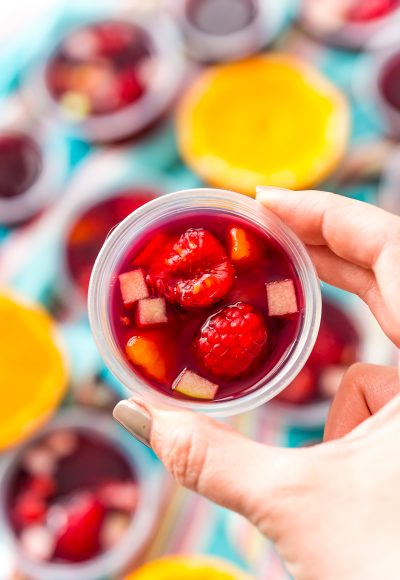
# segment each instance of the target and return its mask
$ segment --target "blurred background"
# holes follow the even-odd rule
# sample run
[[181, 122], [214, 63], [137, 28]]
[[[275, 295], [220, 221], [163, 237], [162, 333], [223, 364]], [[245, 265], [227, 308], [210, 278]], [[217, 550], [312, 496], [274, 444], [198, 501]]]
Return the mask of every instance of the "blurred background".
[[[104, 367], [93, 343], [86, 314], [87, 288], [94, 260], [109, 231], [131, 211], [155, 197], [177, 190], [210, 185], [254, 195], [255, 185], [332, 190], [400, 213], [400, 0], [156, 0], [14, 0], [0, 5], [0, 578], [46, 580], [116, 578], [144, 579], [171, 578], [246, 578], [278, 580], [288, 577], [272, 546], [242, 519], [174, 485], [150, 450], [133, 440], [111, 418], [112, 407], [127, 392]], [[313, 354], [293, 384], [267, 405], [229, 420], [238, 429], [256, 440], [284, 446], [311, 445], [321, 440], [326, 413], [346, 366], [359, 359], [387, 365], [396, 355], [361, 301], [323, 284], [324, 307], [321, 328]]]

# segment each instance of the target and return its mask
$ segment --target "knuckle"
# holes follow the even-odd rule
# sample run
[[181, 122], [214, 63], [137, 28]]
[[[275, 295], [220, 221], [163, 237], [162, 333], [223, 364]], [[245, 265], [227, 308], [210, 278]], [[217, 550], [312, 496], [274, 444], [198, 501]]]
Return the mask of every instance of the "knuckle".
[[193, 490], [199, 490], [201, 476], [207, 459], [207, 439], [198, 427], [195, 422], [178, 426], [171, 432], [169, 440], [170, 448], [164, 458], [167, 469], [171, 472], [174, 478], [181, 484]]

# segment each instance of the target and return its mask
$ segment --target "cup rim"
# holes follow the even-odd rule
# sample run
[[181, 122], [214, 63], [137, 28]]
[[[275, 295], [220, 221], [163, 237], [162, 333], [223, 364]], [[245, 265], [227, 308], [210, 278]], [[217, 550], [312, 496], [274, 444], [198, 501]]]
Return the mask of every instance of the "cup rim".
[[[228, 416], [249, 410], [266, 402], [288, 385], [298, 373], [307, 360], [317, 336], [321, 313], [321, 292], [314, 266], [303, 244], [295, 234], [273, 214], [252, 198], [231, 191], [208, 188], [182, 190], [160, 197], [146, 204], [131, 214], [113, 230], [103, 246], [94, 265], [89, 287], [88, 304], [89, 319], [95, 342], [103, 359], [110, 370], [124, 386], [135, 393], [138, 399], [158, 404], [173, 405], [180, 408], [201, 411], [214, 416]], [[121, 250], [123, 244], [128, 245], [137, 236], [143, 233], [148, 226], [162, 220], [168, 212], [177, 212], [177, 215], [199, 208], [214, 212], [240, 216], [258, 226], [275, 239], [290, 257], [296, 269], [304, 295], [305, 305], [300, 331], [295, 343], [286, 357], [280, 360], [271, 372], [275, 370], [275, 374], [267, 380], [264, 376], [253, 386], [251, 391], [241, 397], [225, 400], [204, 402], [175, 399], [150, 387], [137, 376], [123, 356], [112, 332], [109, 307], [109, 285], [115, 278], [115, 270], [126, 252]]]
[[[91, 559], [81, 563], [66, 563], [38, 562], [28, 557], [23, 551], [13, 530], [7, 525], [7, 534], [16, 552], [18, 563], [22, 570], [34, 578], [42, 580], [69, 580], [73, 576], [78, 580], [94, 580], [103, 575], [115, 573], [127, 566], [144, 548], [154, 526], [157, 515], [161, 508], [161, 470], [157, 474], [150, 466], [151, 459], [145, 455], [146, 451], [141, 444], [129, 437], [129, 441], [123, 439], [119, 432], [120, 428], [106, 413], [93, 409], [85, 409], [72, 407], [63, 410], [49, 423], [7, 458], [7, 463], [0, 486], [0, 519], [8, 521], [6, 502], [6, 494], [10, 478], [24, 450], [47, 434], [59, 429], [72, 427], [77, 430], [95, 434], [112, 443], [125, 458], [133, 469], [140, 489], [138, 506], [123, 537], [114, 546]], [[136, 549], [132, 550], [132, 538], [136, 539]]]

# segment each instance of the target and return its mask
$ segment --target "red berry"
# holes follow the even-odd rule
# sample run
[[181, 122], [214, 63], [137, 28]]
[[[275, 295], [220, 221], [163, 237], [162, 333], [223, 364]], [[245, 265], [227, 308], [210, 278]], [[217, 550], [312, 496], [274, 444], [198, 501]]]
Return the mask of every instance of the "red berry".
[[45, 500], [41, 496], [30, 491], [25, 491], [17, 498], [13, 514], [13, 518], [17, 526], [25, 527], [30, 524], [35, 524], [43, 521], [46, 511], [46, 505]]
[[227, 294], [233, 285], [234, 277], [234, 269], [221, 244], [210, 232], [201, 228], [190, 228], [175, 241], [169, 245], [158, 260], [150, 267], [147, 279], [148, 284], [159, 294], [164, 295], [168, 302], [178, 304], [186, 308], [198, 308], [207, 307], [217, 302]]
[[44, 476], [31, 477], [27, 483], [26, 490], [42, 498], [46, 498], [51, 497], [54, 493], [56, 488], [56, 484], [54, 479], [50, 476]]
[[261, 351], [267, 340], [267, 329], [262, 314], [248, 303], [238, 302], [237, 304], [224, 307], [221, 311], [209, 317], [201, 329], [200, 334], [195, 343], [197, 357], [205, 368], [214, 376], [229, 379], [236, 378], [248, 370]]
[[58, 530], [56, 530], [56, 536], [55, 557], [63, 559], [72, 562], [80, 562], [94, 557], [100, 550], [99, 537], [106, 511], [104, 507], [96, 498], [93, 493], [79, 493], [72, 497], [68, 502], [58, 506], [53, 506], [52, 511], [56, 508], [61, 511], [59, 521], [64, 521], [64, 525]]
[[309, 366], [305, 366], [287, 388], [277, 395], [277, 400], [296, 405], [308, 402], [315, 396], [317, 387], [315, 374]]

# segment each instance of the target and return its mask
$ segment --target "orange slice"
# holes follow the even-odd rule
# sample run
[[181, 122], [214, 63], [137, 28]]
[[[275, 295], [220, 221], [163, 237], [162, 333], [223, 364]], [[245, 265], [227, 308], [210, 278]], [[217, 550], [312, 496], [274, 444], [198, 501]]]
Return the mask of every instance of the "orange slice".
[[56, 341], [53, 322], [47, 313], [40, 308], [28, 306], [4, 293], [0, 293], [0, 451], [5, 450], [26, 438], [48, 418], [60, 402], [66, 390], [67, 376], [65, 362]]
[[349, 114], [347, 102], [341, 92], [313, 67], [292, 56], [284, 54], [260, 55], [246, 60], [209, 68], [204, 71], [187, 91], [178, 107], [177, 122], [178, 142], [182, 155], [188, 164], [208, 183], [214, 186], [235, 190], [254, 196], [257, 184], [297, 189], [310, 187], [318, 183], [333, 171], [345, 151], [349, 132]]
[[125, 580], [203, 580], [250, 580], [249, 576], [229, 563], [217, 558], [197, 556], [172, 556], [159, 559], [148, 563], [138, 569], [125, 578]]

